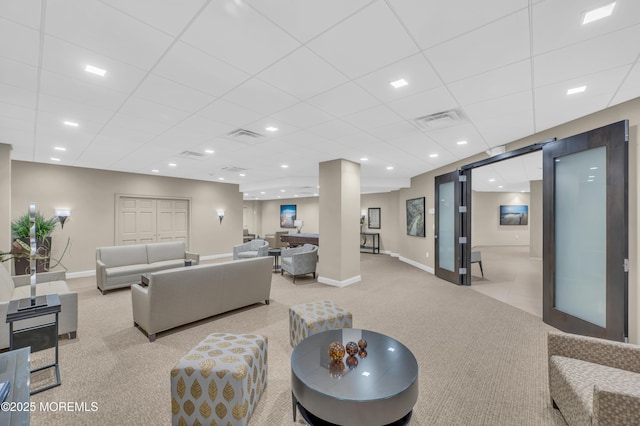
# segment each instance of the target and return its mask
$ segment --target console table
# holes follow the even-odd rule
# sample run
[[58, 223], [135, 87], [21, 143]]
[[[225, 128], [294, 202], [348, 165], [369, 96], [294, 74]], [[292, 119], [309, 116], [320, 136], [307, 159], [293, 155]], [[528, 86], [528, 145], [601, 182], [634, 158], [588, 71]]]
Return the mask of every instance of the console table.
[[0, 410], [0, 424], [14, 426], [22, 425], [27, 426], [30, 424], [30, 409], [24, 407], [30, 407], [30, 396], [29, 392], [30, 376], [30, 353], [29, 348], [23, 348], [11, 351], [0, 354], [0, 382], [8, 381], [10, 384], [9, 392], [4, 402], [12, 404], [9, 410]]
[[[361, 250], [371, 250], [372, 253], [376, 254], [380, 254], [380, 234], [378, 233], [361, 232]], [[367, 241], [369, 236], [371, 236], [371, 246], [367, 246]]]
[[[51, 348], [55, 348], [54, 362], [31, 371], [31, 373], [50, 368], [55, 368], [56, 380], [54, 384], [46, 386], [31, 392], [32, 395], [60, 385], [61, 383], [59, 368], [58, 339], [58, 316], [61, 310], [61, 302], [58, 294], [45, 295], [37, 296], [35, 305], [31, 305], [31, 299], [10, 300], [8, 307], [6, 320], [10, 327], [10, 350], [30, 347], [32, 353]], [[47, 315], [54, 315], [53, 321], [38, 325], [17, 330], [14, 329], [14, 322], [40, 317]]]

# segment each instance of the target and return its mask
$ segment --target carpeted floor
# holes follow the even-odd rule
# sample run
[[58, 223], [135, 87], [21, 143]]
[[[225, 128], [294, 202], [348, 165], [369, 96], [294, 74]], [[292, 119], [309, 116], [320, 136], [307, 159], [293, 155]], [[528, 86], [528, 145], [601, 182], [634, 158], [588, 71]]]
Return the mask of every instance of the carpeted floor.
[[[368, 329], [390, 335], [410, 348], [418, 360], [420, 393], [410, 425], [564, 425], [561, 415], [551, 407], [547, 386], [546, 332], [551, 329], [539, 318], [465, 287], [455, 286], [387, 255], [363, 254], [361, 262], [362, 281], [343, 289], [318, 284], [311, 276], [298, 278], [293, 285], [290, 275], [273, 274], [271, 305], [258, 304], [159, 334], [156, 342], [150, 343], [141, 331], [133, 327], [130, 289], [116, 290], [102, 296], [96, 288], [94, 277], [68, 280], [69, 286], [79, 292], [79, 320], [78, 339], [60, 341], [61, 386], [33, 396], [36, 407], [30, 418], [33, 425], [166, 425], [171, 423], [169, 372], [179, 358], [209, 334], [217, 331], [264, 334], [269, 338], [268, 386], [249, 425], [292, 425], [289, 360], [291, 352], [288, 336], [288, 309], [290, 305], [328, 298], [353, 312], [354, 327]], [[41, 411], [40, 402], [70, 402], [86, 411]], [[49, 350], [32, 354], [32, 367], [48, 362], [53, 353]], [[32, 386], [40, 386], [50, 379], [45, 372], [32, 376]]]

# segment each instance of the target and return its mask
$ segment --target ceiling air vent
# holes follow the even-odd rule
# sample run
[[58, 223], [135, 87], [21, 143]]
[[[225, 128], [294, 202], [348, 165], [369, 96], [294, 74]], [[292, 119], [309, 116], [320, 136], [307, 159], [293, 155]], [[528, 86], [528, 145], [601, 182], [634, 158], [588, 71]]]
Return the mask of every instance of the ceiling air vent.
[[416, 118], [414, 121], [417, 125], [424, 129], [430, 130], [453, 126], [459, 124], [465, 120], [464, 115], [458, 110], [454, 109]]
[[196, 159], [200, 159], [205, 156], [203, 153], [196, 152], [192, 151], [185, 150], [179, 154], [180, 157], [185, 158]]
[[246, 169], [244, 168], [233, 166], [226, 166], [221, 168], [222, 171], [229, 172], [238, 173], [246, 171]]
[[234, 140], [247, 144], [255, 144], [259, 143], [263, 135], [249, 130], [243, 129], [237, 129], [227, 134], [228, 137]]

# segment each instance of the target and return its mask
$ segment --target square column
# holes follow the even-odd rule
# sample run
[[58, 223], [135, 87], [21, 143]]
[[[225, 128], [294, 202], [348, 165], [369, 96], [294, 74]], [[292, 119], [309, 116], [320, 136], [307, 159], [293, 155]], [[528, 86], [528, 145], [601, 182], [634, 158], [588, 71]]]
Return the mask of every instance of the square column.
[[319, 202], [319, 229], [320, 233], [319, 252], [320, 259], [318, 265], [319, 273], [318, 282], [341, 287], [360, 281], [360, 247], [359, 243], [360, 199], [360, 164], [341, 159], [319, 163], [319, 172], [320, 193]]

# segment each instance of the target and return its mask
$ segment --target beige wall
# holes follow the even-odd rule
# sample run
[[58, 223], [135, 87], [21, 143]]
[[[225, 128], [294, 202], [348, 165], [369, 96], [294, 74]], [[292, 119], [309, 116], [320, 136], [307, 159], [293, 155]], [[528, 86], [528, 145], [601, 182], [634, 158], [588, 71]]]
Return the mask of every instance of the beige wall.
[[543, 215], [542, 180], [530, 182], [530, 196], [529, 219], [530, 245], [529, 257], [536, 259], [542, 259], [543, 253]]
[[[0, 251], [7, 252], [11, 251], [11, 234], [10, 227], [12, 218], [11, 213], [11, 146], [6, 144], [0, 144], [0, 220]], [[11, 263], [8, 261], [1, 265], [11, 272]]]
[[[471, 242], [473, 246], [528, 246], [530, 242], [530, 225], [522, 225], [508, 226], [499, 224], [499, 209], [501, 205], [526, 205], [530, 207], [530, 198], [529, 193], [491, 192], [479, 192], [473, 191], [472, 196], [472, 231]], [[531, 216], [531, 212], [529, 210], [529, 220]]]
[[398, 224], [398, 214], [397, 199], [398, 191], [373, 194], [365, 194], [361, 195], [361, 210], [365, 210], [368, 216], [368, 208], [381, 208], [380, 218], [381, 220], [380, 229], [370, 229], [367, 227], [368, 217], [364, 219], [366, 220], [363, 228], [364, 232], [380, 233], [380, 251], [390, 254], [396, 254], [398, 250], [397, 244]]
[[[70, 273], [95, 270], [95, 247], [114, 245], [115, 225], [115, 194], [123, 194], [141, 196], [190, 198], [191, 209], [190, 249], [204, 256], [224, 254], [232, 252], [232, 246], [242, 242], [242, 195], [239, 191], [238, 185], [98, 170], [82, 168], [13, 161], [11, 177], [12, 187], [12, 219], [26, 212], [29, 202], [35, 202], [38, 210], [48, 217], [54, 215], [54, 209], [64, 207], [72, 210], [70, 219], [62, 230], [58, 225], [53, 235], [53, 257], [58, 257], [69, 237], [71, 246], [62, 261]], [[224, 221], [220, 224], [216, 212], [219, 208], [225, 211]]]
[[[507, 151], [527, 146], [553, 138], [561, 139], [607, 125], [628, 118], [630, 127], [629, 148], [629, 255], [630, 262], [629, 283], [629, 341], [636, 343], [640, 342], [640, 318], [639, 314], [640, 298], [638, 275], [638, 254], [640, 250], [640, 239], [638, 239], [638, 224], [639, 214], [637, 196], [640, 178], [637, 172], [640, 165], [640, 159], [638, 155], [638, 126], [640, 122], [640, 97], [599, 112], [513, 142], [506, 146]], [[487, 157], [484, 153], [411, 178], [411, 188], [401, 190], [399, 204], [403, 204], [404, 200], [427, 194], [426, 209], [434, 208], [433, 194], [435, 177], [455, 170], [459, 167]], [[433, 255], [425, 259], [425, 252], [432, 254], [434, 249], [433, 228], [434, 215], [427, 215], [427, 237], [423, 239], [406, 236], [400, 231], [399, 252], [401, 257], [433, 268]], [[401, 218], [399, 223], [403, 223], [405, 219]]]
[[286, 231], [297, 232], [296, 228], [280, 228], [280, 205], [296, 205], [296, 215], [299, 220], [303, 220], [304, 224], [301, 232], [306, 233], [319, 233], [319, 197], [305, 197], [303, 198], [295, 198], [259, 201], [260, 204], [261, 214], [259, 221], [260, 235], [273, 234], [277, 231]]

